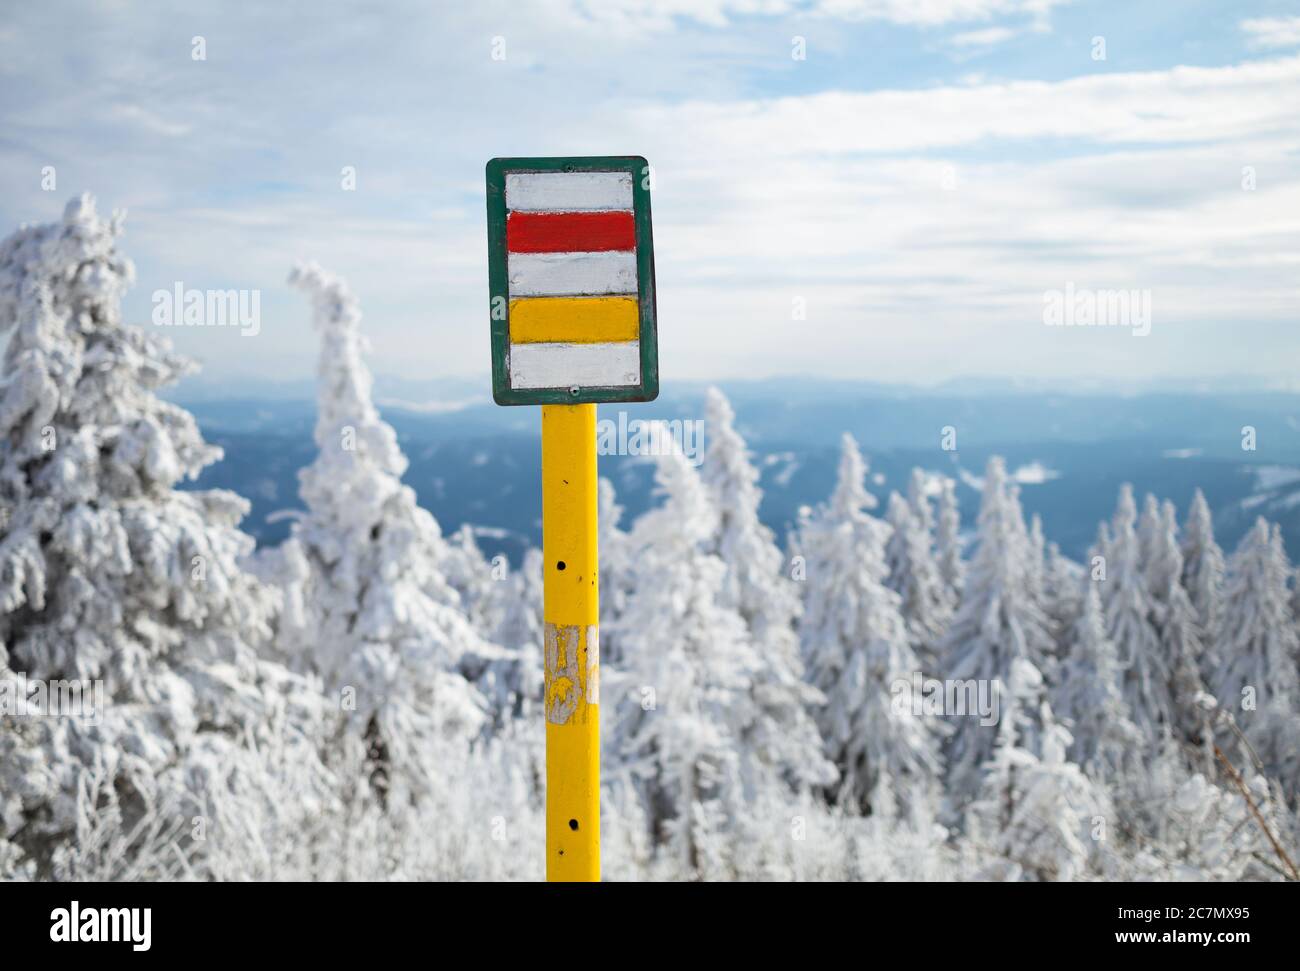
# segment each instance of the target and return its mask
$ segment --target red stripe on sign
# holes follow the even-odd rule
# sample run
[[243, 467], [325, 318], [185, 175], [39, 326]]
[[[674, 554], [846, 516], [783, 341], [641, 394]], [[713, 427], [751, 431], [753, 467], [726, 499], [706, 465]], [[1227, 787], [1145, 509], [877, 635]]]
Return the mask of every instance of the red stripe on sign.
[[511, 211], [507, 223], [507, 247], [510, 252], [525, 253], [568, 252], [591, 252], [635, 249], [635, 229], [633, 213], [629, 211], [566, 212], [542, 213]]

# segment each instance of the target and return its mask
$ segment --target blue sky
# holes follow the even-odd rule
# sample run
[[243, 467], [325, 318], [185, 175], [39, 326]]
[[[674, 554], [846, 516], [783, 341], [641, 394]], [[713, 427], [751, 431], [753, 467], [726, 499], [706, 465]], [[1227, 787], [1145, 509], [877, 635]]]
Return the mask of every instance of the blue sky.
[[[483, 166], [492, 155], [643, 154], [653, 163], [662, 368], [665, 381], [791, 374], [926, 383], [975, 374], [1053, 380], [1241, 375], [1261, 384], [1300, 381], [1300, 3], [1074, 3], [1058, 0], [540, 0], [534, 3], [25, 4], [6, 12], [0, 35], [0, 222], [54, 220], [69, 196], [88, 189], [104, 207], [128, 210], [124, 247], [138, 268], [127, 316], [147, 324], [153, 290], [186, 287], [260, 289], [262, 322], [256, 338], [219, 328], [169, 331], [181, 348], [204, 363], [206, 378], [304, 379], [314, 373], [316, 348], [306, 304], [283, 283], [293, 262], [312, 258], [349, 279], [362, 301], [375, 371], [413, 379], [483, 375], [486, 392], [488, 335]], [[1044, 294], [1066, 287], [1149, 291], [1151, 332], [1044, 326]], [[42, 167], [55, 167], [57, 190], [42, 190]], [[356, 191], [342, 189], [342, 167], [356, 167]], [[206, 60], [193, 60], [193, 37], [204, 38]], [[806, 59], [792, 58], [796, 36], [805, 40]]]

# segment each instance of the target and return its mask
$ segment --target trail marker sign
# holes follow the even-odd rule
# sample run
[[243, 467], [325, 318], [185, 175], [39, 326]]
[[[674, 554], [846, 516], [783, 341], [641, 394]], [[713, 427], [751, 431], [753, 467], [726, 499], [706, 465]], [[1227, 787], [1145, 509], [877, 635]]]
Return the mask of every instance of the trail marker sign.
[[493, 396], [498, 405], [541, 405], [544, 633], [542, 642], [546, 731], [546, 869], [548, 881], [599, 881], [600, 877], [599, 616], [597, 403], [649, 401], [657, 397], [659, 384], [648, 162], [640, 157], [493, 158], [486, 166]]
[[493, 397], [501, 405], [554, 404], [649, 401], [658, 397], [658, 374], [654, 265], [648, 163], [640, 156], [495, 158], [486, 167]]

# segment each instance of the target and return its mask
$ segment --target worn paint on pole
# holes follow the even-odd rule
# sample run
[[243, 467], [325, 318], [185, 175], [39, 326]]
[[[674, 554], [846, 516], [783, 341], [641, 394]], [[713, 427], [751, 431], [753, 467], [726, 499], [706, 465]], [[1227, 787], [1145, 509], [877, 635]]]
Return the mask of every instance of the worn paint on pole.
[[599, 755], [599, 611], [597, 523], [596, 405], [543, 405], [542, 410], [542, 480], [545, 638], [544, 652], [547, 771], [546, 809], [547, 879], [553, 881], [596, 881], [600, 880]]

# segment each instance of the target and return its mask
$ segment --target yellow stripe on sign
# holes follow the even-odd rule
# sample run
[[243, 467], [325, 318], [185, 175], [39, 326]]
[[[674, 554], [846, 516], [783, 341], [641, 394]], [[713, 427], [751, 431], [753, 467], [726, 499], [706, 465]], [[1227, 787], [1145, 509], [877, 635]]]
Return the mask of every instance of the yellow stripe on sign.
[[639, 319], [637, 298], [619, 296], [615, 297], [553, 297], [519, 298], [510, 302], [510, 338], [513, 343], [605, 343], [637, 340], [639, 336]]

